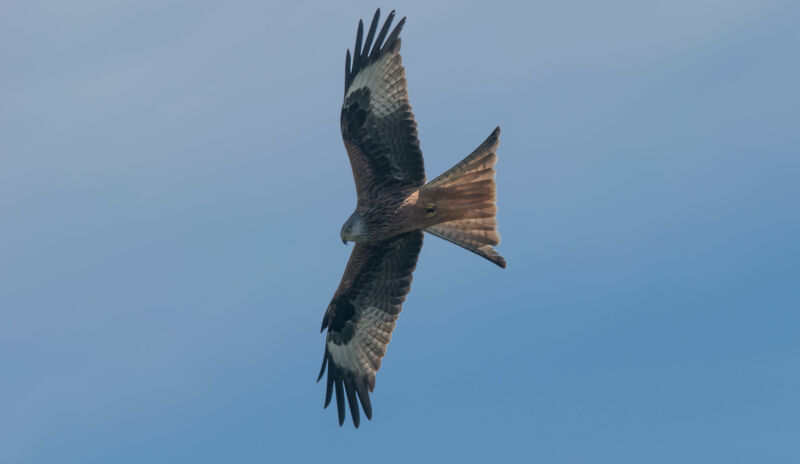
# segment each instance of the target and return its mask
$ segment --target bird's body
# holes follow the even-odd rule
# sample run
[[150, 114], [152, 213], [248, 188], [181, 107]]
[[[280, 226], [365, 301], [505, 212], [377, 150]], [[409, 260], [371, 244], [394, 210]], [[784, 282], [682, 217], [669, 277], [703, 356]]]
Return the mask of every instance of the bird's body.
[[412, 230], [423, 230], [441, 223], [463, 218], [468, 215], [465, 209], [449, 200], [453, 193], [445, 189], [423, 187], [392, 190], [382, 192], [374, 197], [359, 200], [354, 214], [362, 219], [365, 233], [350, 240], [356, 243], [373, 242], [381, 241]]
[[418, 224], [423, 217], [420, 213], [418, 204], [419, 190], [415, 188], [387, 190], [369, 198], [359, 199], [353, 215], [361, 219], [362, 227], [362, 234], [352, 235], [351, 241], [357, 243], [375, 242], [387, 239], [393, 236], [419, 228]]
[[405, 18], [389, 33], [394, 13], [390, 14], [379, 33], [377, 29], [380, 13], [378, 9], [362, 46], [363, 22], [359, 26], [352, 61], [349, 49], [346, 57], [345, 95], [341, 113], [342, 136], [352, 167], [358, 198], [356, 209], [341, 228], [342, 242], [353, 241], [355, 245], [341, 281], [324, 315], [321, 330], [328, 330], [322, 366], [318, 380], [328, 371], [325, 406], [329, 404], [335, 391], [340, 426], [344, 420], [346, 396], [355, 427], [359, 425], [359, 401], [367, 417], [371, 419], [372, 409], [369, 395], [403, 303], [408, 292], [425, 232], [447, 239], [505, 268], [506, 262], [492, 247], [499, 243], [496, 219], [494, 168], [499, 134], [499, 127], [472, 153], [448, 171], [427, 184], [414, 118], [408, 100], [405, 76], [400, 56], [400, 34]]

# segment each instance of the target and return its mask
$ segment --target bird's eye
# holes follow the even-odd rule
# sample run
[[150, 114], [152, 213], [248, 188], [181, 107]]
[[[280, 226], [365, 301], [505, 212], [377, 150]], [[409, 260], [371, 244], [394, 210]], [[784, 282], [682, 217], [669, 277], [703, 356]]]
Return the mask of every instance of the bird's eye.
[[346, 229], [346, 231], [345, 232], [349, 234], [351, 231], [352, 227], [350, 224]]

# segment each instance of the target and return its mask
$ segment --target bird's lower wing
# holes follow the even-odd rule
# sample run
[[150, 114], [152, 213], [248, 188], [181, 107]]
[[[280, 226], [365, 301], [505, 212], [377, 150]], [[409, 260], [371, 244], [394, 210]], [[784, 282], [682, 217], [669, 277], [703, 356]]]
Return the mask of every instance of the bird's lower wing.
[[359, 400], [367, 418], [371, 419], [372, 411], [369, 394], [374, 389], [375, 375], [379, 368], [412, 280], [412, 276], [423, 241], [423, 232], [416, 230], [373, 244], [356, 244], [340, 284], [324, 316], [321, 330], [328, 329], [323, 361], [318, 382], [328, 369], [325, 408], [329, 405], [334, 389], [336, 393], [339, 423], [343, 425], [345, 414], [344, 400], [346, 395], [355, 427], [360, 423]]

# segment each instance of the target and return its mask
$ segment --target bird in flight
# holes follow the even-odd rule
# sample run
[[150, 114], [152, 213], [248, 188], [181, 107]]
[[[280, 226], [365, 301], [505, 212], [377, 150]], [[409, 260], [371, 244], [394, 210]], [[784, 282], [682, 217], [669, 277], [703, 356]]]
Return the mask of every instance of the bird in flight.
[[324, 407], [329, 406], [335, 389], [339, 424], [345, 421], [345, 396], [356, 428], [360, 422], [359, 402], [367, 418], [372, 419], [372, 409], [369, 393], [374, 390], [375, 378], [410, 286], [425, 232], [452, 242], [504, 268], [506, 263], [493, 247], [499, 243], [496, 219], [494, 168], [500, 128], [496, 128], [482, 144], [454, 167], [427, 183], [415, 122], [408, 99], [405, 74], [400, 55], [400, 33], [407, 18], [403, 17], [390, 32], [395, 13], [391, 12], [378, 31], [380, 12], [378, 8], [365, 37], [363, 21], [359, 21], [353, 54], [346, 53], [344, 102], [341, 111], [341, 132], [356, 184], [357, 207], [341, 228], [342, 243], [353, 241], [355, 245], [341, 281], [323, 317], [321, 331], [327, 330], [323, 361], [317, 382], [328, 372]]

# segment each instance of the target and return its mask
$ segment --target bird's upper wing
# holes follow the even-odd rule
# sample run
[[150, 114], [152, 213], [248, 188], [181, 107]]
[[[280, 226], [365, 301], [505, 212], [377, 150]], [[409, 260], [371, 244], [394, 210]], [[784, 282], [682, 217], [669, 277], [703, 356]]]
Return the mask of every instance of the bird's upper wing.
[[412, 276], [423, 241], [423, 233], [418, 230], [399, 235], [382, 242], [355, 245], [341, 282], [323, 318], [322, 329], [328, 329], [322, 366], [317, 382], [321, 379], [327, 366], [328, 371], [325, 407], [329, 405], [335, 387], [339, 422], [343, 425], [345, 414], [344, 398], [346, 394], [354, 424], [357, 428], [360, 422], [357, 398], [360, 402], [366, 416], [370, 420], [372, 411], [369, 394], [374, 389], [375, 375], [379, 368], [392, 334], [397, 318], [410, 287]]
[[341, 114], [341, 130], [345, 146], [349, 156], [359, 198], [369, 195], [377, 189], [412, 186], [419, 187], [425, 183], [424, 166], [414, 119], [408, 99], [405, 75], [399, 52], [401, 43], [399, 35], [406, 18], [401, 19], [391, 33], [387, 35], [395, 13], [391, 13], [375, 38], [380, 13], [377, 9], [362, 47], [363, 22], [359, 21], [356, 41], [351, 64], [350, 50], [346, 51], [345, 94]]

